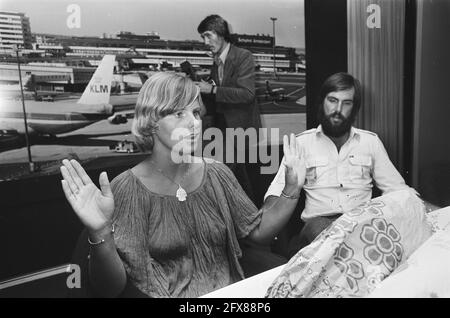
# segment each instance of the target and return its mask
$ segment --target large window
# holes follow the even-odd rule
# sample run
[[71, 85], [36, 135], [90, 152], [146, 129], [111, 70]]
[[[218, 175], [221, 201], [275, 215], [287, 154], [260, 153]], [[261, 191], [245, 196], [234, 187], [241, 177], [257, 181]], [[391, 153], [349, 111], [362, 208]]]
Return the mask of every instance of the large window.
[[[3, 52], [4, 59], [0, 66], [1, 95], [0, 120], [0, 180], [17, 179], [29, 174], [30, 161], [35, 172], [58, 173], [59, 159], [69, 156], [85, 161], [100, 160], [121, 160], [134, 150], [120, 143], [134, 140], [130, 132], [131, 121], [115, 125], [105, 116], [97, 116], [97, 120], [73, 114], [86, 112], [78, 101], [104, 54], [116, 54], [110, 101], [121, 112], [132, 111], [141, 83], [156, 71], [179, 71], [181, 62], [188, 60], [199, 72], [207, 73], [212, 63], [196, 29], [200, 21], [209, 14], [216, 13], [224, 17], [230, 24], [233, 43], [254, 53], [256, 75], [256, 97], [261, 113], [263, 127], [280, 129], [279, 138], [271, 142], [279, 143], [283, 135], [290, 132], [298, 133], [306, 129], [305, 50], [303, 0], [261, 1], [252, 0], [228, 1], [115, 1], [105, 6], [103, 1], [78, 1], [75, 6], [69, 1], [52, 1], [38, 4], [31, 0], [3, 1], [0, 10], [19, 13], [18, 17], [29, 18], [33, 34], [33, 50], [25, 49], [25, 45], [19, 46], [19, 59], [13, 50]], [[18, 68], [20, 62], [22, 86], [24, 93], [27, 124], [24, 119]], [[117, 35], [130, 33], [127, 38]]]

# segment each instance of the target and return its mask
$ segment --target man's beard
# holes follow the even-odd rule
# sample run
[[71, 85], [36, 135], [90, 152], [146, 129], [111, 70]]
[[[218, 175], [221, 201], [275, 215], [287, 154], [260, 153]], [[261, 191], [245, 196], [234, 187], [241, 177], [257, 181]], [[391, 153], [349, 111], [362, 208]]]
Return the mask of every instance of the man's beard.
[[[354, 117], [353, 112], [346, 118], [339, 112], [334, 112], [326, 116], [322, 110], [319, 116], [319, 120], [323, 131], [327, 136], [335, 138], [341, 137], [350, 131], [351, 128], [354, 121]], [[333, 117], [338, 117], [342, 121], [338, 124], [332, 123], [331, 118]]]

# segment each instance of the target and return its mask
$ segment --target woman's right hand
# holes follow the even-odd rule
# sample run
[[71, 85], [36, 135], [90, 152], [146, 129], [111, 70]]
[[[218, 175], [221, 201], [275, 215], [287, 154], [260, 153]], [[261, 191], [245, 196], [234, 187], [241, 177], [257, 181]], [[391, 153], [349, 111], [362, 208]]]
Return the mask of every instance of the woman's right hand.
[[109, 181], [106, 172], [102, 172], [99, 177], [100, 191], [92, 181], [80, 164], [75, 160], [70, 160], [64, 159], [61, 168], [61, 172], [63, 177], [62, 186], [66, 197], [73, 209], [90, 233], [97, 233], [106, 229], [111, 223], [112, 216], [114, 211], [114, 200]]

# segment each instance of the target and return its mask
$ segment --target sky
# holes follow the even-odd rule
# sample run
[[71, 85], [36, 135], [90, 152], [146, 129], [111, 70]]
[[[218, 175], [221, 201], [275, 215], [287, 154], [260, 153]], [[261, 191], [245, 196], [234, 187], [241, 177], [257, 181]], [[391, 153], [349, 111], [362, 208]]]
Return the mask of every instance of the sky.
[[[175, 40], [201, 40], [196, 30], [200, 21], [209, 14], [218, 14], [227, 20], [231, 27], [232, 33], [249, 34], [260, 34], [273, 35], [273, 24], [269, 17], [276, 17], [276, 44], [289, 47], [304, 48], [304, 11], [303, 0], [146, 0], [39, 0], [0, 0], [0, 10], [7, 11], [24, 12], [30, 19], [32, 33], [45, 33], [80, 36], [100, 36], [104, 34], [115, 34], [121, 31], [130, 31], [137, 34], [142, 34], [153, 31], [158, 32], [162, 39]], [[69, 28], [66, 23], [72, 13], [67, 11], [70, 4], [77, 4], [80, 9], [80, 28]]]

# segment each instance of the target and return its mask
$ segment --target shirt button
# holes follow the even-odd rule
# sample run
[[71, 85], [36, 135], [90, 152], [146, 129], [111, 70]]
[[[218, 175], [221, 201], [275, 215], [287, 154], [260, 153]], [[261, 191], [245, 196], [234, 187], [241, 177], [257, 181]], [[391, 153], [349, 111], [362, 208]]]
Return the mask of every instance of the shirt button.
[[343, 188], [343, 184], [341, 182], [340, 187]]

